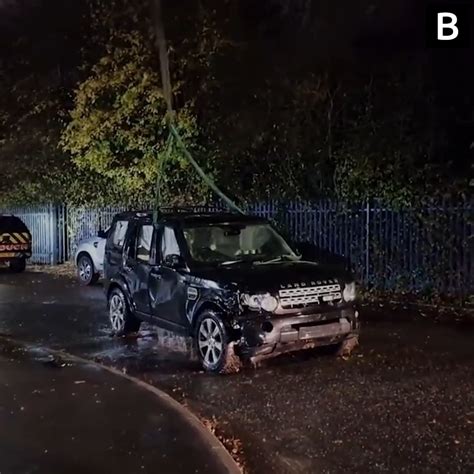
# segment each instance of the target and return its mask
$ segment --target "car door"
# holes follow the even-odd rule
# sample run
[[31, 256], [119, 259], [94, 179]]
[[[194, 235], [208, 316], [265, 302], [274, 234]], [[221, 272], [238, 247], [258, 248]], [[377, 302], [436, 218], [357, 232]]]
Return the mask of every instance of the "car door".
[[134, 264], [135, 266], [135, 275], [136, 279], [133, 296], [137, 310], [147, 315], [152, 315], [148, 290], [149, 280], [152, 267], [152, 259], [154, 259], [154, 253], [152, 250], [155, 245], [156, 240], [154, 227], [151, 222], [144, 222], [137, 225], [136, 235], [135, 258]]
[[132, 302], [137, 311], [146, 315], [151, 315], [148, 294], [148, 284], [151, 267], [150, 263], [154, 229], [153, 223], [145, 221], [138, 221], [133, 223], [133, 227], [129, 231], [123, 257], [123, 275], [127, 284]]
[[129, 225], [129, 220], [116, 220], [113, 224], [106, 243], [104, 265], [104, 275], [107, 280], [114, 277], [119, 274], [122, 264], [124, 247]]
[[149, 283], [149, 300], [153, 316], [158, 319], [168, 322], [170, 326], [178, 328], [187, 328], [189, 324], [185, 314], [186, 294], [186, 272], [182, 270], [177, 270], [166, 266], [165, 260], [168, 255], [184, 255], [178, 243], [175, 230], [172, 226], [164, 225], [159, 230], [157, 241], [157, 259], [156, 264], [151, 268]]

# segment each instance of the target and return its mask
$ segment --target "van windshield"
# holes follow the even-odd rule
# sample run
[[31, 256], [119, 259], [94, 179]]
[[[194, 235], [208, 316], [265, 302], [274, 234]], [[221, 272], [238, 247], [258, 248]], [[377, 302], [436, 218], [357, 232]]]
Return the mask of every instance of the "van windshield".
[[203, 226], [189, 226], [184, 229], [184, 233], [192, 258], [196, 261], [206, 263], [229, 264], [248, 261], [253, 262], [266, 262], [283, 259], [298, 260], [297, 256], [283, 238], [268, 224], [219, 224]]

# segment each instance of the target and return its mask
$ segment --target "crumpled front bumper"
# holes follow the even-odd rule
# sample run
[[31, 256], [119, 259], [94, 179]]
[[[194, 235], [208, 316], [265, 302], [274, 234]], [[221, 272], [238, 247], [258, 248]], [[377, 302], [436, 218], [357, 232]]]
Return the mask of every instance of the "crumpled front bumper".
[[240, 355], [251, 359], [272, 357], [281, 353], [305, 349], [334, 344], [341, 342], [348, 338], [357, 336], [359, 332], [359, 324], [358, 311], [352, 307], [320, 313], [276, 316], [270, 318], [260, 317], [241, 320], [240, 324], [242, 336], [239, 345]]

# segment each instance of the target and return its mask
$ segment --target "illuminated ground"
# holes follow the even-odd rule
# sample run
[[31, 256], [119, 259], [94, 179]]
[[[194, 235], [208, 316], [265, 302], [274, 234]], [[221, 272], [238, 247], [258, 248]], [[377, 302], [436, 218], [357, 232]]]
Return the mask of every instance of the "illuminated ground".
[[[121, 368], [165, 390], [175, 398], [186, 403], [197, 414], [208, 419], [215, 418], [218, 434], [243, 457], [250, 472], [445, 472], [474, 472], [474, 350], [472, 327], [440, 324], [404, 317], [398, 322], [381, 317], [364, 324], [360, 351], [347, 362], [318, 352], [282, 357], [266, 363], [257, 370], [247, 370], [235, 376], [217, 377], [204, 374], [183, 350], [186, 341], [172, 338], [165, 340], [150, 327], [145, 327], [139, 340], [115, 340], [109, 336], [101, 287], [79, 288], [72, 280], [41, 274], [11, 275], [3, 272], [0, 276], [0, 332], [50, 347], [59, 348]], [[123, 403], [134, 404], [133, 397], [124, 397]]]

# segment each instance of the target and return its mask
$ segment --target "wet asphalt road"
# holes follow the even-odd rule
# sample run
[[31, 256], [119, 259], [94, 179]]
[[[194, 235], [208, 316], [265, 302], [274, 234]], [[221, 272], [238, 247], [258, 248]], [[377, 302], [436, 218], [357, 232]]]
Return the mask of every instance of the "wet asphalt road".
[[95, 473], [111, 472], [129, 474], [192, 472], [206, 474], [223, 472], [220, 462], [208, 454], [210, 449], [197, 433], [169, 405], [125, 378], [118, 377], [96, 366], [62, 358], [54, 358], [41, 350], [23, 350], [2, 345], [0, 351], [0, 473], [10, 474]]
[[386, 320], [382, 308], [378, 317], [364, 324], [360, 349], [350, 360], [344, 361], [318, 351], [280, 357], [265, 363], [257, 370], [246, 370], [238, 375], [219, 377], [203, 374], [183, 349], [186, 341], [166, 337], [147, 326], [138, 340], [110, 339], [101, 288], [80, 288], [71, 280], [40, 274], [9, 275], [0, 273], [0, 332], [91, 358], [122, 368], [158, 386], [189, 406], [202, 417], [216, 420], [218, 435], [238, 440], [227, 445], [236, 446], [241, 442], [246, 466], [250, 473], [273, 472], [283, 473], [316, 472], [406, 472], [473, 473], [474, 468], [474, 332], [471, 326], [446, 325], [402, 317], [400, 321]]

